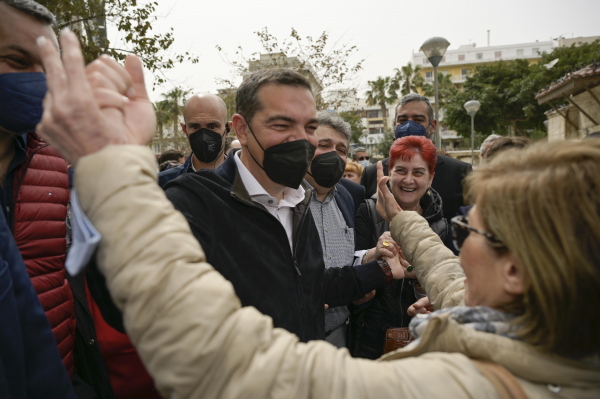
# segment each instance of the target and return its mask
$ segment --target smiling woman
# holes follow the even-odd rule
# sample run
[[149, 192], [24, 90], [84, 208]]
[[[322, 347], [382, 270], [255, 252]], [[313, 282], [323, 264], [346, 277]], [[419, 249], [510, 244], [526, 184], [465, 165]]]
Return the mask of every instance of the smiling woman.
[[[408, 136], [396, 140], [392, 145], [390, 151], [390, 186], [395, 200], [403, 210], [416, 212], [424, 218], [436, 234], [453, 250], [449, 226], [442, 213], [442, 200], [438, 193], [431, 188], [437, 157], [435, 147], [431, 141], [421, 136]], [[386, 331], [390, 328], [407, 327], [411, 320], [407, 309], [423, 295], [418, 290], [418, 282], [412, 272], [409, 278], [395, 281], [387, 287], [377, 291], [375, 298], [366, 306], [352, 308], [351, 324], [353, 333], [351, 351], [354, 356], [375, 359], [383, 354]], [[389, 224], [376, 212], [376, 195], [362, 203], [356, 215], [357, 250], [367, 249], [374, 246], [381, 234], [389, 230]]]

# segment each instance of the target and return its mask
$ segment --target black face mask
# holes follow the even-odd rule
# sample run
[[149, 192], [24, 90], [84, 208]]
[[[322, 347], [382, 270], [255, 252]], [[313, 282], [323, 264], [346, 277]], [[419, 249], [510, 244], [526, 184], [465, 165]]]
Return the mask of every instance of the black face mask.
[[249, 150], [248, 151], [255, 162], [264, 170], [267, 175], [273, 182], [295, 189], [299, 187], [306, 174], [316, 149], [308, 140], [298, 140], [283, 143], [272, 146], [265, 150], [257, 139], [248, 123], [248, 128], [264, 153], [263, 165], [259, 164]]
[[346, 164], [336, 151], [330, 151], [316, 156], [312, 161], [311, 168], [311, 172], [308, 172], [319, 186], [326, 188], [330, 188], [339, 182], [344, 173]]
[[200, 162], [209, 163], [216, 160], [223, 150], [223, 143], [222, 139], [226, 132], [222, 135], [209, 129], [202, 128], [190, 134], [189, 138], [190, 146], [194, 155]]

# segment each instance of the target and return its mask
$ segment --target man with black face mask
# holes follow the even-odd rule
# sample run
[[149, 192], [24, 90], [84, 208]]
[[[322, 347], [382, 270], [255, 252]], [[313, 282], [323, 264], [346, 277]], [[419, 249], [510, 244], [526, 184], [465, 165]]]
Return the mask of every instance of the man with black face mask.
[[[202, 245], [208, 259], [220, 273], [232, 283], [243, 306], [253, 306], [272, 317], [274, 325], [295, 333], [303, 341], [325, 338], [324, 304], [334, 307], [349, 304], [401, 274], [401, 266], [389, 250], [378, 248], [364, 265], [330, 268], [325, 267], [319, 234], [310, 211], [311, 190], [303, 181], [315, 152], [318, 123], [314, 98], [310, 84], [302, 75], [287, 69], [257, 71], [245, 79], [236, 93], [236, 112], [232, 121], [242, 148], [229, 154], [224, 163], [214, 171], [203, 170], [183, 175], [164, 186], [167, 196], [187, 219], [194, 235]], [[314, 166], [318, 182], [324, 175], [328, 185], [341, 177], [322, 173]], [[387, 255], [389, 260], [381, 259]]]
[[[341, 179], [345, 169], [351, 131], [350, 125], [337, 115], [327, 112], [318, 112], [319, 126], [316, 131], [318, 143], [313, 160], [306, 175], [306, 181], [313, 191], [310, 203], [310, 209], [320, 238], [326, 268], [337, 268], [361, 263], [367, 259], [365, 255], [367, 251], [354, 251], [355, 245], [355, 200], [361, 202], [364, 197], [364, 187], [353, 182]], [[346, 321], [350, 313], [346, 305], [325, 309], [325, 332], [327, 341], [339, 347], [346, 347]], [[373, 294], [369, 293], [362, 301], [370, 300]]]
[[223, 100], [214, 94], [206, 93], [201, 93], [193, 96], [187, 100], [183, 111], [184, 123], [181, 123], [181, 128], [188, 138], [192, 153], [183, 164], [159, 173], [159, 186], [163, 186], [169, 181], [174, 179], [182, 174], [193, 172], [203, 169], [215, 169], [225, 160], [224, 149], [226, 137], [231, 129], [231, 122], [227, 122], [227, 109]]

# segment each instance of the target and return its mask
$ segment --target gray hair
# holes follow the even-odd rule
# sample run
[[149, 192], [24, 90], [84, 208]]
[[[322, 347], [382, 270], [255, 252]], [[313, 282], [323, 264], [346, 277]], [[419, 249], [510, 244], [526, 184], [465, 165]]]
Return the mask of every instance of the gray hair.
[[[481, 157], [485, 158], [489, 149], [493, 143], [495, 141], [503, 136], [496, 134], [491, 134], [483, 141], [480, 147], [481, 154]], [[488, 148], [485, 147], [487, 146]]]
[[260, 102], [258, 96], [258, 92], [261, 87], [268, 84], [299, 87], [308, 89], [314, 97], [312, 88], [308, 80], [298, 72], [288, 69], [278, 68], [280, 69], [268, 69], [255, 72], [242, 82], [236, 93], [236, 112], [244, 117], [247, 123], [250, 123], [255, 114], [261, 110], [263, 106]]
[[344, 135], [344, 136], [349, 143], [352, 134], [351, 129], [351, 125], [347, 122], [342, 119], [338, 114], [330, 112], [324, 111], [317, 112], [318, 122], [320, 126], [329, 126], [338, 132]]
[[352, 155], [352, 159], [355, 160], [357, 159], [357, 153], [360, 152], [367, 152], [367, 151], [365, 147], [356, 147], [353, 152]]
[[427, 104], [429, 111], [429, 124], [434, 120], [434, 111], [432, 106], [428, 98], [424, 96], [420, 95], [416, 93], [409, 93], [401, 99], [395, 110], [395, 119], [397, 116], [398, 110], [401, 106], [406, 104], [410, 102], [423, 102]]
[[38, 21], [54, 26], [56, 25], [56, 20], [54, 14], [51, 12], [44, 6], [32, 0], [0, 0], [0, 3], [4, 3], [13, 8], [29, 15], [37, 19]]

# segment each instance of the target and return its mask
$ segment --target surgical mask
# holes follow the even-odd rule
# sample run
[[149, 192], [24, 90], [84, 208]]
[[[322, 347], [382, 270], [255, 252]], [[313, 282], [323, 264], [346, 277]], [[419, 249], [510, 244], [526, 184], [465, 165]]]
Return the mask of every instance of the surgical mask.
[[249, 154], [253, 159], [265, 172], [271, 181], [295, 189], [299, 187], [306, 174], [316, 149], [308, 140], [298, 140], [282, 143], [272, 146], [265, 150], [256, 137], [248, 123], [248, 128], [264, 153], [263, 165], [259, 164], [248, 148]]
[[222, 135], [207, 128], [202, 128], [190, 134], [189, 138], [190, 146], [194, 155], [200, 162], [209, 163], [216, 160], [223, 150], [223, 141], [222, 139], [226, 132]]
[[368, 160], [365, 160], [357, 162], [364, 168], [368, 167], [370, 165], [370, 161]]
[[0, 74], [0, 126], [5, 129], [16, 134], [22, 134], [35, 131], [36, 125], [40, 122], [43, 112], [43, 100], [47, 91], [46, 78], [44, 74], [40, 72], [27, 72], [23, 73], [8, 73]]
[[320, 154], [313, 159], [311, 165], [311, 172], [308, 172], [319, 186], [326, 188], [330, 188], [337, 184], [343, 175], [345, 170], [345, 163], [342, 158], [338, 155], [336, 151], [331, 151]]
[[402, 138], [408, 136], [420, 136], [427, 137], [426, 128], [422, 126], [422, 125], [411, 120], [409, 120], [397, 126], [395, 130], [395, 138], [397, 139]]

